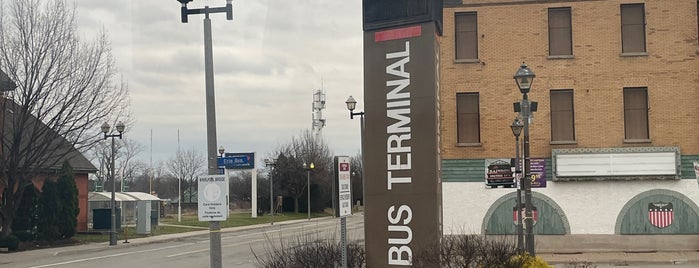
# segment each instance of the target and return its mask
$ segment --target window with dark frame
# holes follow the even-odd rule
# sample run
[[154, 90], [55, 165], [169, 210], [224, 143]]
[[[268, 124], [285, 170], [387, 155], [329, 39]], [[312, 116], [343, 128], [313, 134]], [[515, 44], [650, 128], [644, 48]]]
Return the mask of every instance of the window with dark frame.
[[571, 11], [571, 7], [566, 7], [562, 8], [549, 8], [548, 11], [549, 49], [549, 56], [564, 56], [573, 55], [572, 48], [572, 32]]
[[622, 53], [642, 53], [646, 52], [645, 27], [645, 19], [644, 4], [621, 4], [621, 21], [622, 43]]
[[574, 95], [572, 89], [568, 89], [564, 90], [550, 90], [551, 109], [550, 113], [551, 119], [551, 142], [575, 142], [574, 104]]
[[457, 98], [457, 143], [467, 143], [473, 144], [480, 143], [480, 130], [479, 107], [479, 93], [457, 93], [456, 100]]
[[468, 12], [464, 13], [455, 13], [455, 60], [478, 60], [478, 43], [477, 20], [477, 14], [474, 12]]
[[642, 141], [649, 140], [648, 102], [647, 87], [634, 87], [632, 88], [623, 88], [624, 106], [624, 117], [625, 139], [633, 141], [634, 140]]

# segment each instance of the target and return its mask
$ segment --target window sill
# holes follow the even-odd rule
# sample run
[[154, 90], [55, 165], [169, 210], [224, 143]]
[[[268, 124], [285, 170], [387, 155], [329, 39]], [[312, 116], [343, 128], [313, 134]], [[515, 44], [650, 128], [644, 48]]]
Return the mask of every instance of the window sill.
[[550, 145], [577, 145], [577, 141], [552, 141], [551, 140]]
[[480, 143], [458, 143], [457, 142], [456, 147], [480, 147], [483, 145]]
[[649, 139], [624, 139], [624, 143], [649, 143], [652, 141]]
[[480, 60], [478, 59], [455, 59], [454, 62], [455, 64], [464, 63], [480, 63]]
[[556, 59], [573, 59], [575, 58], [574, 55], [551, 55], [547, 56], [547, 59], [555, 60]]
[[626, 53], [622, 53], [621, 52], [620, 57], [647, 57], [648, 55], [648, 53], [646, 52], [630, 52]]

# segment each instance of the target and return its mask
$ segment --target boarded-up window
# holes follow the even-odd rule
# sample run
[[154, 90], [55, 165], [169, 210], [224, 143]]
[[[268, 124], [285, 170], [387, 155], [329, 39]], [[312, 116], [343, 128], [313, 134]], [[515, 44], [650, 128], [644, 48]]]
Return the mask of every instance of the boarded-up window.
[[573, 94], [573, 90], [550, 90], [551, 110], [551, 141], [575, 141], [575, 134]]
[[457, 93], [457, 127], [458, 143], [479, 143], [480, 141], [479, 105], [479, 93]]
[[466, 13], [455, 13], [455, 31], [456, 41], [455, 48], [456, 60], [478, 59], [478, 44], [477, 21], [477, 16], [475, 12], [470, 12]]
[[645, 25], [644, 4], [622, 4], [621, 9], [622, 53], [646, 52], [645, 35]]
[[553, 56], [558, 55], [572, 55], [572, 41], [571, 18], [571, 9], [567, 7], [565, 8], [549, 8], [548, 13], [549, 39], [549, 55]]
[[649, 139], [648, 120], [648, 109], [647, 88], [643, 87], [637, 88], [624, 88], [623, 95], [624, 93], [624, 115], [625, 135], [625, 139], [630, 140], [645, 140]]

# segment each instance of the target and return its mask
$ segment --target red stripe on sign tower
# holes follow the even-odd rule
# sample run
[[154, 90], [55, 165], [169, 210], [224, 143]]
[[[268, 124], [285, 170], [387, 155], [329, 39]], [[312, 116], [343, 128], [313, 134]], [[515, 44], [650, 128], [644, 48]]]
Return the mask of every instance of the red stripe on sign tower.
[[672, 224], [674, 219], [674, 213], [673, 204], [670, 202], [664, 203], [666, 202], [658, 202], [654, 203], [649, 203], [648, 208], [648, 216], [650, 223], [654, 226], [659, 228], [663, 228], [668, 226]]
[[394, 40], [407, 38], [421, 36], [422, 32], [422, 27], [419, 25], [414, 26], [396, 29], [381, 31], [375, 33], [375, 42], [380, 42]]

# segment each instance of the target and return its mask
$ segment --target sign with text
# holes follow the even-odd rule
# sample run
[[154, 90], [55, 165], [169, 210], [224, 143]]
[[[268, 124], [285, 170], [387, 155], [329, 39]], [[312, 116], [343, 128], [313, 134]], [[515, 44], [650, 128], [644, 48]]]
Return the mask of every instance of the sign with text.
[[198, 200], [198, 217], [199, 221], [225, 221], [228, 216], [228, 188], [228, 178], [224, 175], [206, 175], [198, 177], [198, 191], [199, 195]]
[[335, 172], [337, 180], [338, 192], [338, 213], [335, 215], [341, 217], [351, 215], [352, 211], [351, 180], [350, 179], [351, 170], [350, 165], [350, 158], [346, 156], [336, 156], [334, 160], [335, 166]]
[[439, 46], [437, 42], [437, 30], [434, 22], [424, 22], [374, 31], [364, 31], [364, 98], [365, 116], [363, 163], [366, 174], [364, 182], [366, 267], [392, 267], [411, 266], [414, 255], [429, 249], [439, 241], [442, 235], [442, 215], [441, 180], [439, 170], [438, 140], [439, 122]]
[[218, 157], [218, 166], [223, 167], [227, 169], [254, 169], [255, 155], [254, 153], [227, 153], [222, 157]]
[[542, 158], [530, 158], [531, 178], [531, 188], [546, 188], [546, 159]]

